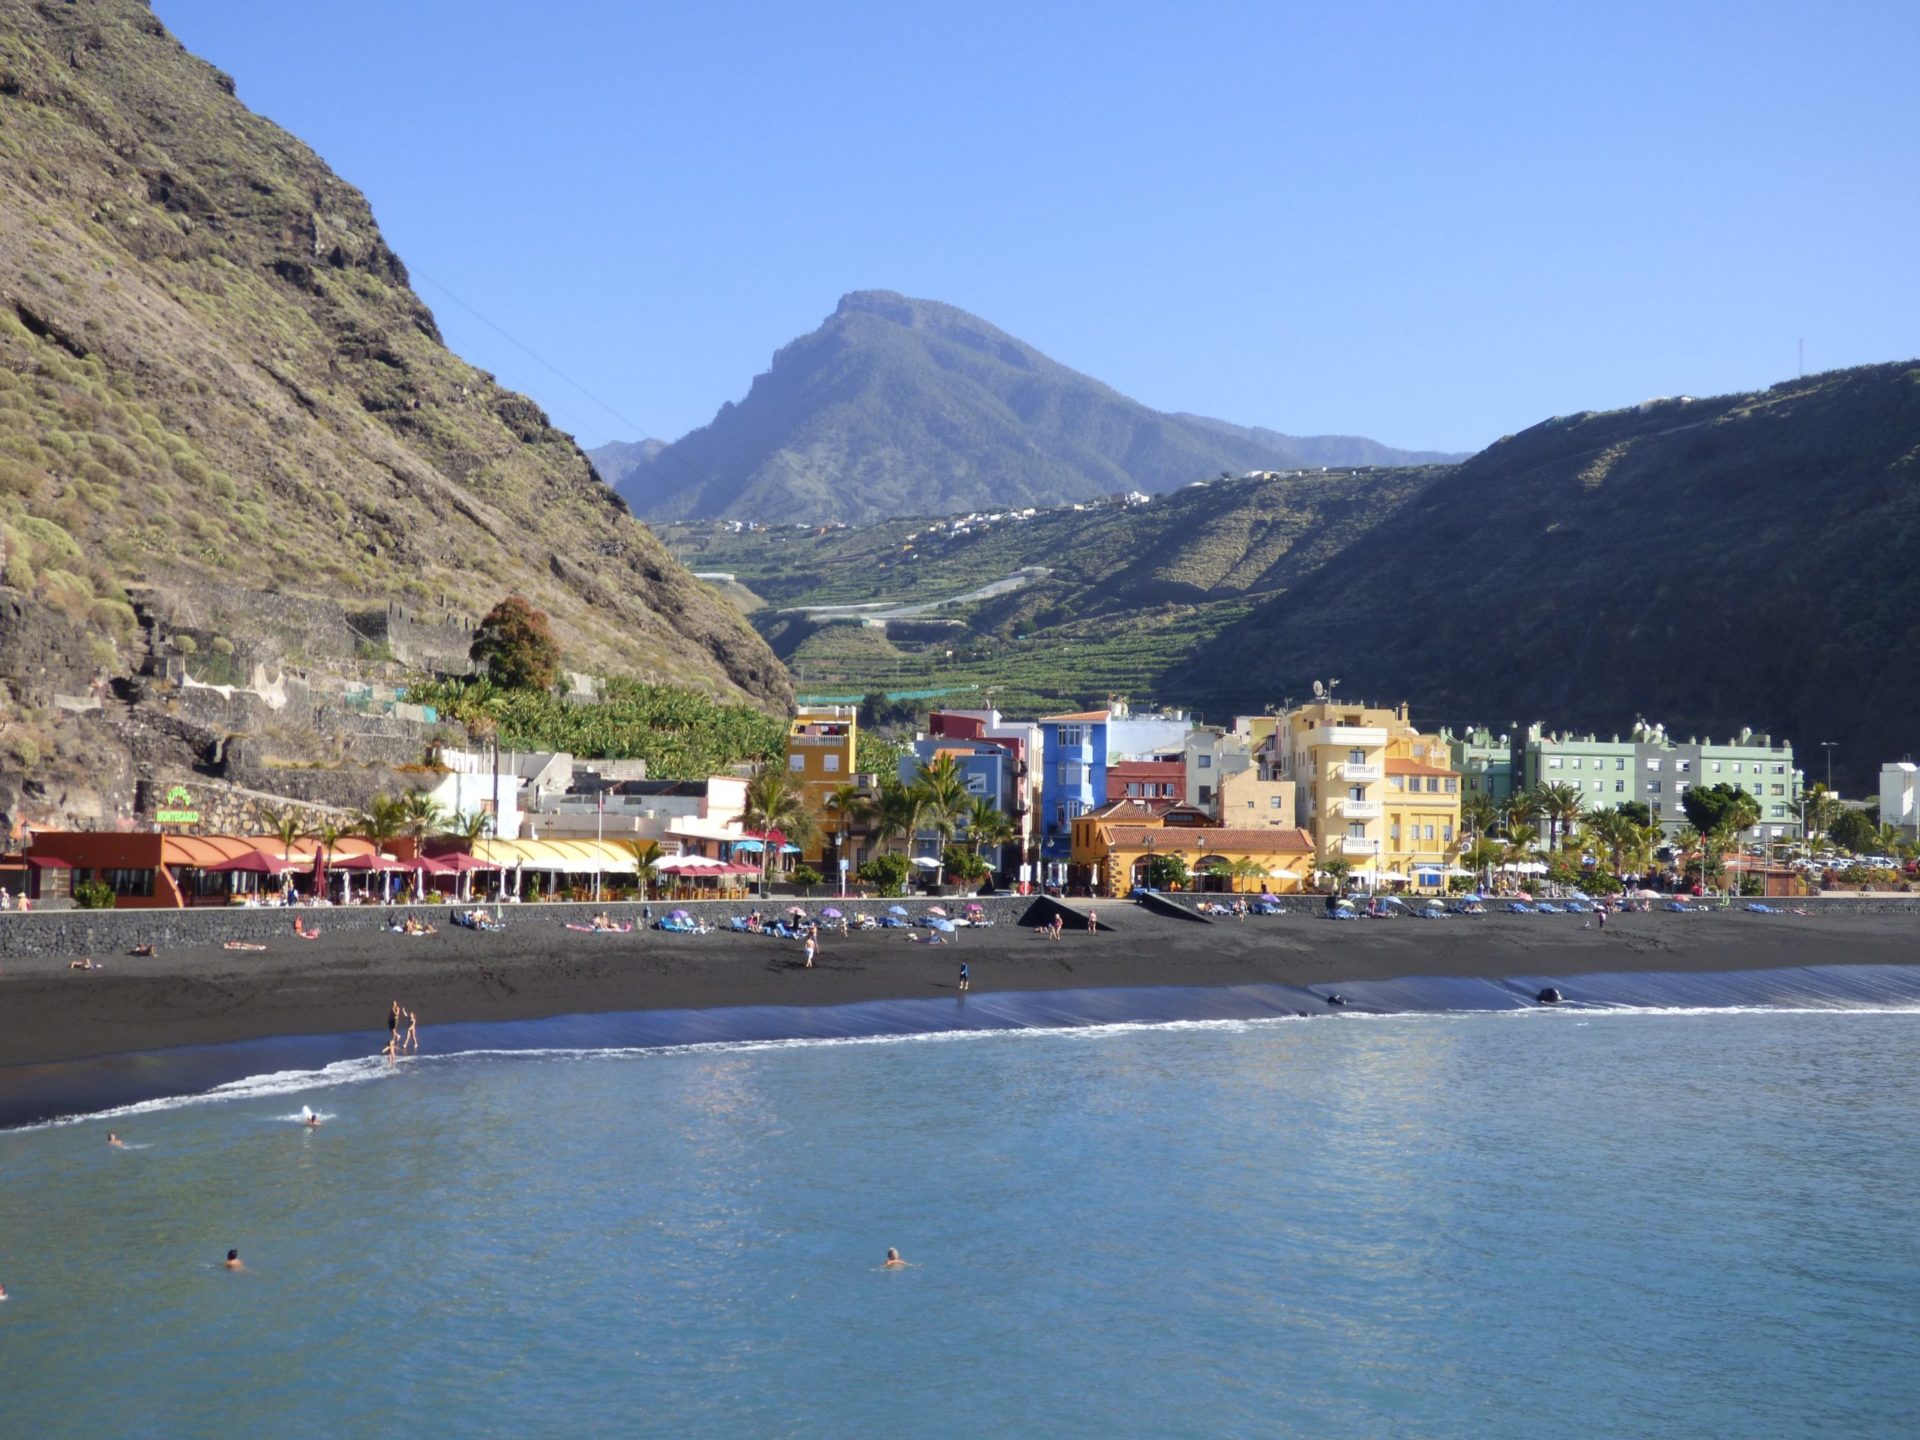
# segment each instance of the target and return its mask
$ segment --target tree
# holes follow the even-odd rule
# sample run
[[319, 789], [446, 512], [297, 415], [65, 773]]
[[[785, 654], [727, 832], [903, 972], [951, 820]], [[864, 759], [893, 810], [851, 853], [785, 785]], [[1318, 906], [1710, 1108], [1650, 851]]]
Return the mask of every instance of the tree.
[[355, 816], [348, 833], [365, 838], [372, 842], [376, 851], [383, 851], [405, 828], [404, 804], [384, 794], [377, 794], [365, 809]]
[[1549, 850], [1558, 849], [1574, 823], [1578, 821], [1584, 809], [1582, 792], [1576, 787], [1565, 783], [1554, 783], [1542, 787], [1538, 793], [1539, 812], [1549, 823]]
[[620, 849], [634, 858], [636, 880], [640, 887], [643, 898], [650, 898], [653, 887], [658, 878], [658, 867], [661, 862], [663, 853], [659, 844], [651, 840], [620, 839], [615, 842]]
[[[932, 830], [944, 845], [952, 840], [971, 805], [972, 798], [957, 764], [951, 755], [943, 755], [920, 767], [912, 787], [920, 802], [920, 828]], [[936, 883], [944, 883], [944, 863], [936, 872]]]
[[511, 594], [496, 605], [483, 620], [471, 647], [470, 659], [486, 665], [488, 676], [495, 684], [511, 690], [527, 689], [541, 691], [551, 688], [558, 673], [560, 653], [544, 613], [536, 610], [522, 597]]
[[1804, 807], [1807, 837], [1829, 831], [1832, 823], [1841, 811], [1841, 806], [1836, 796], [1829, 791], [1823, 783], [1816, 783], [1805, 792]]
[[1652, 814], [1649, 806], [1646, 802], [1628, 800], [1617, 803], [1613, 808], [1614, 812], [1642, 827], [1652, 824]]
[[1476, 792], [1468, 795], [1462, 800], [1461, 813], [1461, 830], [1476, 836], [1483, 836], [1491, 832], [1498, 823], [1498, 810], [1494, 802], [1489, 796]]
[[1247, 856], [1234, 858], [1226, 871], [1237, 889], [1239, 881], [1266, 880], [1272, 873], [1268, 866]]
[[857, 874], [860, 881], [874, 886], [881, 896], [896, 896], [904, 893], [906, 878], [912, 866], [906, 856], [889, 852], [876, 855], [859, 867]]
[[1337, 893], [1344, 889], [1346, 880], [1353, 868], [1352, 863], [1343, 857], [1336, 856], [1322, 862], [1320, 868], [1332, 884]]
[[1473, 842], [1464, 853], [1462, 858], [1468, 868], [1472, 869], [1484, 879], [1494, 866], [1500, 863], [1505, 849], [1497, 840], [1486, 837], [1481, 837]]
[[806, 806], [800, 784], [787, 769], [767, 764], [748, 782], [741, 819], [743, 828], [764, 837], [761, 859], [760, 891], [765, 894], [771, 862], [776, 849], [775, 832], [779, 832], [797, 844], [803, 844], [814, 836], [817, 827]]
[[439, 804], [419, 790], [407, 794], [399, 800], [399, 815], [404, 831], [418, 842], [430, 833], [439, 834], [447, 819], [446, 813]]
[[[1517, 791], [1506, 802], [1506, 819], [1505, 826], [1508, 838], [1521, 848], [1528, 848], [1537, 837], [1537, 831], [1531, 827], [1544, 815], [1544, 805], [1540, 792], [1536, 790]], [[1527, 830], [1528, 838], [1524, 845], [1520, 845], [1516, 835], [1522, 830]]]
[[1682, 808], [1690, 824], [1697, 830], [1705, 834], [1728, 828], [1738, 830], [1748, 828], [1760, 820], [1760, 807], [1754, 797], [1738, 787], [1722, 783], [1690, 788], [1681, 797]]
[[859, 785], [849, 781], [836, 786], [825, 798], [824, 807], [835, 819], [835, 860], [845, 860], [848, 855], [852, 830], [857, 826], [869, 822], [874, 816], [876, 807], [873, 801]]
[[1827, 827], [1829, 837], [1836, 846], [1856, 854], [1871, 850], [1877, 838], [1876, 827], [1861, 810], [1839, 809]]
[[1014, 834], [1012, 823], [989, 798], [983, 795], [973, 797], [964, 819], [965, 837], [974, 854], [978, 855], [986, 848], [997, 849], [1010, 841]]
[[1177, 854], [1155, 853], [1147, 857], [1146, 880], [1148, 888], [1159, 890], [1184, 888], [1190, 884], [1190, 874], [1185, 858]]
[[922, 811], [922, 799], [917, 791], [900, 783], [897, 779], [888, 779], [882, 783], [880, 795], [875, 808], [875, 837], [882, 846], [897, 838], [904, 838], [910, 847], [912, 838], [918, 832]]
[[810, 866], [802, 864], [794, 867], [788, 877], [791, 883], [802, 890], [803, 894], [810, 897], [814, 888], [818, 887], [824, 879], [821, 873]]
[[944, 854], [944, 870], [965, 884], [976, 884], [991, 873], [991, 868], [974, 850], [958, 845], [949, 845]]

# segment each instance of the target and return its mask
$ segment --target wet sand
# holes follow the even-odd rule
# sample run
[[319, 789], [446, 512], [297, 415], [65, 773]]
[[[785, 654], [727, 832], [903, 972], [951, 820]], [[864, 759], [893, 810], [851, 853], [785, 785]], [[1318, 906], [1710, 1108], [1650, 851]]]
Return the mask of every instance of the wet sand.
[[574, 1013], [753, 1005], [831, 1004], [951, 994], [962, 959], [970, 965], [972, 992], [1162, 985], [1317, 984], [1422, 975], [1497, 979], [1617, 971], [1732, 971], [1815, 965], [1920, 963], [1920, 915], [1909, 913], [1783, 915], [1652, 913], [1613, 918], [1603, 934], [1572, 915], [1335, 922], [1303, 914], [1200, 925], [1117, 905], [1101, 912], [1117, 928], [1049, 940], [1015, 924], [962, 931], [946, 946], [909, 941], [901, 930], [826, 936], [817, 966], [804, 969], [800, 943], [752, 935], [582, 934], [530, 911], [512, 912], [508, 931], [488, 935], [450, 927], [425, 938], [345, 929], [311, 941], [275, 939], [264, 952], [234, 952], [215, 946], [170, 950], [152, 958], [96, 954], [100, 969], [76, 972], [61, 958], [8, 959], [0, 968], [0, 1066], [283, 1035], [365, 1031], [371, 1051], [384, 1045], [386, 1008], [395, 999], [418, 1013], [424, 1034], [442, 1022], [522, 1019]]

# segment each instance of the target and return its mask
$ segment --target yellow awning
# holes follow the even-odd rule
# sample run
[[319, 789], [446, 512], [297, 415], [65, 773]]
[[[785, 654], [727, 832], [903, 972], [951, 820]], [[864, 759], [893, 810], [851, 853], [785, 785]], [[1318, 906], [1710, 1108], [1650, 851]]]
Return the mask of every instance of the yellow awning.
[[572, 875], [609, 874], [634, 874], [637, 867], [632, 853], [611, 842], [588, 840], [496, 840], [482, 839], [472, 846], [474, 857], [507, 867]]

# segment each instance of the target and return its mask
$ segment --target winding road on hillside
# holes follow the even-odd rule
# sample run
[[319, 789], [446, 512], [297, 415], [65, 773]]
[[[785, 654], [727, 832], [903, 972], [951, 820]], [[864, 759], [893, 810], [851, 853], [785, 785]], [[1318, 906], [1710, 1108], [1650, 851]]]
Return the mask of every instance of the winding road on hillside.
[[912, 604], [898, 604], [886, 601], [864, 602], [860, 604], [787, 607], [776, 613], [804, 615], [813, 620], [858, 619], [874, 624], [920, 617], [939, 609], [978, 602], [1017, 590], [1052, 573], [1051, 568], [1044, 566], [1026, 566], [1001, 579], [958, 595]]

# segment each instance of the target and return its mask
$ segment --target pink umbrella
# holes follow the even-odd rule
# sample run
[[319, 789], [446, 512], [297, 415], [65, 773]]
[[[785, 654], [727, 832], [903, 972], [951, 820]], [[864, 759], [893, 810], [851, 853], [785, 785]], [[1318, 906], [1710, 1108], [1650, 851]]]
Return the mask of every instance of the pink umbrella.
[[401, 861], [391, 856], [369, 853], [365, 853], [334, 861], [332, 868], [343, 871], [388, 873], [412, 868], [408, 862]]
[[239, 872], [278, 876], [291, 867], [287, 862], [264, 852], [250, 851], [201, 868], [211, 872]]

